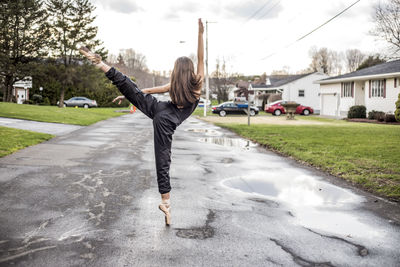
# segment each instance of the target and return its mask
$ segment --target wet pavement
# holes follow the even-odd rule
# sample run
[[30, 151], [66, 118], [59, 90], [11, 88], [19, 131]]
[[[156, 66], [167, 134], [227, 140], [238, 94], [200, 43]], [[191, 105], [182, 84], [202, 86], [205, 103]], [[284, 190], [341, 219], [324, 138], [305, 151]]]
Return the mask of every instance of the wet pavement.
[[0, 117], [0, 126], [20, 129], [57, 135], [62, 135], [67, 134], [76, 130], [83, 128], [82, 126], [68, 124], [54, 123], [42, 122], [25, 120], [17, 119], [10, 118]]
[[103, 121], [0, 159], [0, 266], [29, 266], [399, 266], [400, 260], [400, 209], [398, 205], [363, 192], [342, 181], [272, 153], [221, 128], [190, 118], [178, 128], [173, 141], [173, 160], [171, 168], [172, 227], [165, 227], [163, 217], [158, 209], [159, 197], [156, 183], [151, 121], [139, 113]]

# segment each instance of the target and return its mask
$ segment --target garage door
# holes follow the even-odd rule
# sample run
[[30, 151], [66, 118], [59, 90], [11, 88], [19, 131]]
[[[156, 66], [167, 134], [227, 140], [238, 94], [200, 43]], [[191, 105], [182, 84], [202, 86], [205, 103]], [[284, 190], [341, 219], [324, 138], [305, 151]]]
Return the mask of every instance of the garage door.
[[337, 103], [336, 104], [337, 98], [335, 95], [322, 95], [322, 100], [321, 115], [325, 115], [334, 116], [336, 115]]

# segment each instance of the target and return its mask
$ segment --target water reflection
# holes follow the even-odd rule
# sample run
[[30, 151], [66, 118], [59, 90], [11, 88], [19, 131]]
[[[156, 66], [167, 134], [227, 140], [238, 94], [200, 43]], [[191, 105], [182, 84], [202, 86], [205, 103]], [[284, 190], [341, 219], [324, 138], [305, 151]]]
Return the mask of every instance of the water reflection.
[[200, 141], [202, 142], [220, 145], [227, 147], [235, 147], [247, 149], [257, 146], [257, 144], [252, 142], [251, 141], [239, 138], [235, 138], [215, 137], [208, 137], [206, 138], [201, 138]]
[[208, 136], [220, 136], [223, 134], [220, 132], [212, 129], [196, 128], [189, 128], [191, 129], [187, 129], [186, 131], [198, 133], [204, 133]]
[[382, 232], [377, 230], [368, 223], [364, 222], [360, 217], [354, 215], [354, 205], [362, 202], [363, 198], [355, 194], [350, 191], [319, 180], [315, 177], [303, 174], [296, 174], [286, 169], [282, 169], [277, 171], [252, 173], [250, 176], [233, 178], [222, 181], [222, 185], [247, 193], [265, 196], [278, 202], [286, 204], [295, 218], [295, 223], [299, 224], [307, 228], [319, 230], [344, 236], [355, 236], [365, 238], [366, 234], [371, 239], [382, 235]]
[[254, 193], [274, 198], [280, 201], [286, 202], [296, 206], [314, 206], [341, 205], [347, 203], [352, 203], [359, 202], [361, 198], [347, 190], [341, 188], [318, 180], [311, 176], [306, 175], [292, 176], [285, 175], [284, 173], [267, 174], [257, 177], [242, 177], [234, 178], [223, 181], [223, 185], [248, 193]]

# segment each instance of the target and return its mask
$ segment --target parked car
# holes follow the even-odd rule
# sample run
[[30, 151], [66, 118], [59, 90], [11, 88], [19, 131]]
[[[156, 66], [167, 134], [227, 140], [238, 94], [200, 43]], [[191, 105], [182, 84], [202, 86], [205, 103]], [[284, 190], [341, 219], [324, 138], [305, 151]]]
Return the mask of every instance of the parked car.
[[[286, 113], [284, 107], [281, 105], [289, 101], [279, 100], [266, 105], [265, 110], [265, 112], [270, 113], [271, 113], [276, 116], [279, 116]], [[294, 113], [307, 116], [314, 113], [314, 111], [311, 107], [300, 105], [296, 108], [296, 112]], [[295, 101], [290, 101], [293, 102]]]
[[209, 105], [210, 107], [211, 101], [209, 100], [205, 101], [205, 99], [204, 98], [200, 98], [198, 105], [198, 107], [204, 107], [204, 103], [206, 102], [208, 107]]
[[[228, 114], [247, 114], [246, 111], [247, 111], [247, 107], [245, 108], [241, 107], [236, 104], [232, 102], [224, 102], [217, 106], [213, 106], [212, 108], [212, 112], [221, 116], [225, 116]], [[250, 114], [251, 116], [255, 116], [259, 111], [257, 107], [251, 106], [250, 107]]]
[[[85, 97], [73, 97], [67, 100], [64, 100], [64, 107], [75, 107], [75, 106], [87, 108], [96, 107], [98, 106], [96, 100], [92, 100]], [[60, 102], [57, 102], [57, 106], [59, 103]]]

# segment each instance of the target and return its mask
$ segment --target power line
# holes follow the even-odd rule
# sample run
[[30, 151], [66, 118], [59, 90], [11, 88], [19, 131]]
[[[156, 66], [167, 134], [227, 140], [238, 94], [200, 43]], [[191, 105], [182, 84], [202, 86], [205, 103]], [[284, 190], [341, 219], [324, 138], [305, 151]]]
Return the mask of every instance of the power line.
[[263, 18], [267, 15], [279, 4], [281, 4], [279, 3], [283, 0], [280, 0], [276, 2], [271, 8], [266, 11], [268, 12], [266, 12], [260, 17], [259, 18], [259, 19]]
[[263, 9], [272, 1], [267, 0], [269, 1], [267, 1], [258, 9], [242, 24], [244, 24], [251, 20], [253, 18]]
[[282, 50], [286, 49], [291, 46], [297, 42], [298, 42], [310, 35], [330, 22], [341, 15], [359, 2], [362, 0], [358, 0], [334, 16], [333, 17], [317, 27], [308, 33], [302, 36], [293, 42], [287, 45], [282, 49], [271, 54], [261, 59], [262, 60], [264, 60], [273, 56], [278, 53]]
[[[262, 19], [263, 18], [273, 10], [282, 0], [278, 0], [275, 4], [268, 9], [263, 15], [258, 18], [258, 19]], [[241, 26], [244, 26], [250, 19], [254, 17], [255, 13], [256, 14], [265, 7], [268, 3], [272, 2], [273, 1], [268, 1], [260, 8], [242, 24]], [[243, 43], [239, 48], [241, 48], [237, 50], [242, 50], [240, 49], [244, 47], [243, 46], [247, 44]], [[242, 51], [241, 53], [243, 53]]]

